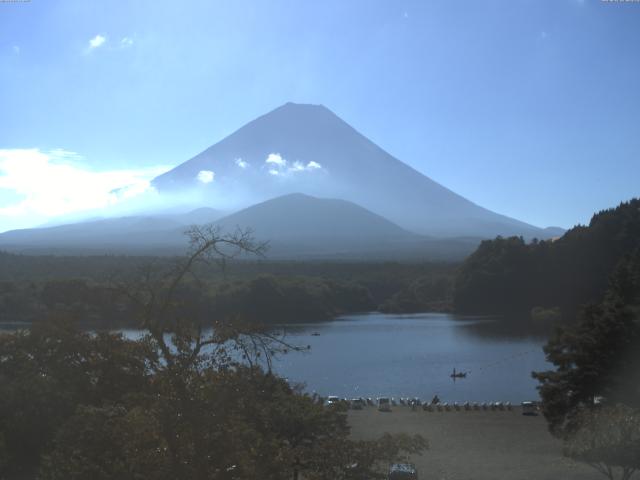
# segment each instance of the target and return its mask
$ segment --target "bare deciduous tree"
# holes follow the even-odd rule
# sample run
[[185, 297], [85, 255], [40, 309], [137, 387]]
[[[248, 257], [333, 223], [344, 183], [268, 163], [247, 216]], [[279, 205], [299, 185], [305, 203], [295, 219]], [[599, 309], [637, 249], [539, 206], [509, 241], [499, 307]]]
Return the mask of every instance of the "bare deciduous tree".
[[166, 367], [184, 371], [204, 362], [220, 366], [241, 360], [253, 367], [263, 362], [267, 369], [271, 370], [273, 356], [278, 353], [304, 349], [287, 343], [282, 336], [260, 325], [246, 323], [238, 318], [195, 318], [189, 315], [181, 290], [189, 282], [195, 282], [197, 287], [204, 287], [197, 273], [202, 266], [226, 270], [228, 261], [247, 255], [263, 256], [268, 243], [255, 241], [252, 230], [239, 228], [228, 234], [215, 224], [190, 227], [185, 233], [189, 241], [189, 248], [186, 255], [178, 260], [169, 268], [160, 268], [152, 264], [144, 265], [136, 278], [126, 283], [117, 282], [117, 290], [126, 296], [133, 305], [140, 319], [140, 326], [149, 332], [149, 339], [158, 351]]
[[623, 405], [616, 405], [586, 410], [577, 417], [580, 427], [565, 443], [565, 455], [589, 465], [610, 479], [614, 480], [616, 471], [619, 471], [621, 480], [629, 480], [640, 467], [640, 412]]

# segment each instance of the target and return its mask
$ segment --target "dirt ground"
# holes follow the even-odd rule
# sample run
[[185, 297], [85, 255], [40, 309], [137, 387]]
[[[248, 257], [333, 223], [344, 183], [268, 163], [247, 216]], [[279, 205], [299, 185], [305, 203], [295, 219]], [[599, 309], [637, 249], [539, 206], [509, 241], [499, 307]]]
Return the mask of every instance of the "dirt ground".
[[374, 407], [348, 412], [353, 438], [366, 439], [374, 438], [386, 432], [395, 433], [421, 434], [429, 440], [430, 448], [422, 456], [411, 459], [416, 466], [421, 480], [593, 480], [604, 478], [588, 466], [571, 461], [562, 455], [562, 445], [548, 433], [546, 422], [542, 416], [526, 416], [521, 414], [519, 406], [510, 411], [458, 411], [426, 412], [419, 408], [416, 412], [405, 406], [397, 406], [389, 413], [380, 412]]

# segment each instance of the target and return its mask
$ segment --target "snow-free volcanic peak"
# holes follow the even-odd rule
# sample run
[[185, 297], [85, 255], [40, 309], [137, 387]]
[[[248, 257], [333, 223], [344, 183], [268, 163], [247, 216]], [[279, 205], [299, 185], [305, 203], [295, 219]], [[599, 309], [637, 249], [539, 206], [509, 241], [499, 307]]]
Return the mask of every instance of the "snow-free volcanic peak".
[[[389, 154], [322, 105], [287, 103], [255, 119], [204, 151], [154, 180], [153, 185], [161, 192], [198, 192], [207, 204], [223, 209], [238, 209], [285, 194], [299, 192], [315, 196], [348, 200], [368, 209], [411, 231], [438, 236], [472, 236], [519, 235], [545, 237], [544, 230], [490, 211], [475, 204], [434, 181]], [[202, 177], [211, 178], [203, 183]]]

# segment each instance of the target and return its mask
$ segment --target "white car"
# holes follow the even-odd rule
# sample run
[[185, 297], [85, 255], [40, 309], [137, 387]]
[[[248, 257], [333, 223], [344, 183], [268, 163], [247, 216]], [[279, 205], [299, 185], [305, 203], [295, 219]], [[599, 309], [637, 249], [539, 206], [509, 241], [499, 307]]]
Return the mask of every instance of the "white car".
[[535, 416], [538, 414], [538, 410], [536, 402], [530, 401], [525, 401], [521, 403], [522, 409], [522, 414], [524, 415]]
[[416, 469], [413, 464], [394, 464], [390, 466], [388, 478], [390, 480], [418, 480], [418, 474]]

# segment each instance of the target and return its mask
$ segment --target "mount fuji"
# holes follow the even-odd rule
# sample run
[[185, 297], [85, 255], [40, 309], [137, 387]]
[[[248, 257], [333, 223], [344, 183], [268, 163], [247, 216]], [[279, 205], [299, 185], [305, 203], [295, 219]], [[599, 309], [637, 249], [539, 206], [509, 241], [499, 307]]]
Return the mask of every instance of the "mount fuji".
[[206, 204], [218, 209], [233, 211], [276, 197], [293, 193], [301, 193], [317, 197], [341, 199], [355, 203], [415, 233], [440, 237], [489, 237], [516, 235], [544, 238], [557, 234], [488, 210], [455, 193], [387, 153], [324, 106], [288, 103], [254, 120], [196, 156], [154, 179], [152, 184], [161, 193], [197, 192]]
[[256, 119], [191, 159], [152, 180], [155, 192], [164, 200], [191, 207], [180, 214], [162, 215], [148, 211], [139, 211], [134, 216], [96, 219], [51, 227], [11, 231], [0, 234], [0, 248], [23, 252], [91, 252], [180, 253], [186, 245], [185, 226], [194, 223], [214, 222], [227, 229], [252, 228], [261, 240], [270, 241], [272, 258], [403, 258], [460, 259], [471, 253], [483, 238], [518, 235], [528, 238], [547, 238], [561, 235], [563, 230], [555, 228], [542, 229], [486, 209], [455, 193], [387, 153], [323, 106], [288, 103]]

